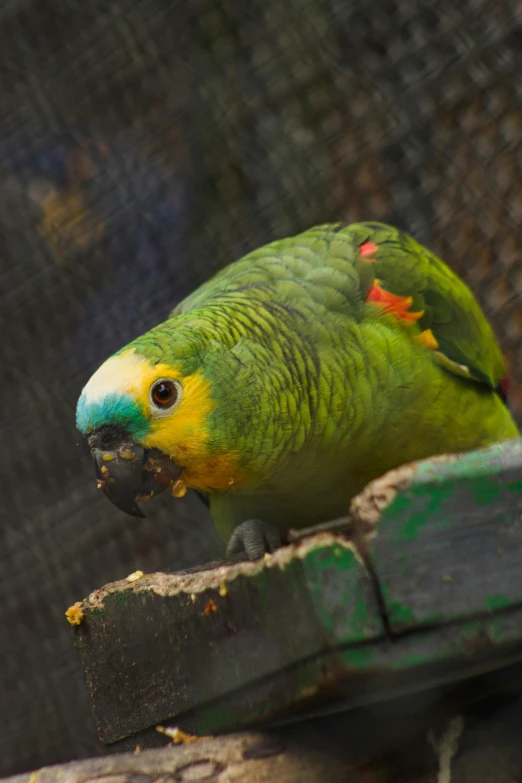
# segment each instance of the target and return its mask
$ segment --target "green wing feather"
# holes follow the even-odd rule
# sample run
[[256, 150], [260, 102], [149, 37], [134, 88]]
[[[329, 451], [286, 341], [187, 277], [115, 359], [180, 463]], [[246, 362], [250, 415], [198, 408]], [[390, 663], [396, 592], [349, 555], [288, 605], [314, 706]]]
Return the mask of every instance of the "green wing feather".
[[350, 225], [347, 230], [352, 232], [359, 246], [367, 242], [373, 243], [377, 249], [371, 255], [375, 275], [383, 289], [396, 295], [412, 297], [411, 312], [424, 311], [418, 323], [421, 330], [431, 330], [439, 346], [438, 350], [433, 351], [434, 359], [454, 373], [480, 381], [496, 389], [506, 376], [505, 360], [490, 326], [473, 294], [461, 279], [442, 261], [407, 234], [385, 224], [369, 222]]

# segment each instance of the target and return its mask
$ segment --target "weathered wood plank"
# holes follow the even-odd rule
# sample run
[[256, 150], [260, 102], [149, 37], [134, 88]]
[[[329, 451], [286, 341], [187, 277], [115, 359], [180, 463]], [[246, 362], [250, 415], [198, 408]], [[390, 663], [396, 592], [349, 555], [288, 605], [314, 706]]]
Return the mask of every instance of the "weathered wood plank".
[[522, 605], [520, 566], [522, 562], [522, 440], [517, 440], [464, 455], [435, 458], [403, 467], [370, 484], [354, 502], [352, 508], [355, 524], [363, 534], [373, 527], [374, 534], [368, 549], [369, 562], [377, 580], [390, 629], [394, 634], [422, 627], [461, 621]]
[[215, 783], [231, 783], [235, 781], [243, 783], [317, 783], [324, 781], [331, 783], [344, 783], [354, 767], [349, 761], [328, 753], [328, 745], [311, 752], [296, 743], [286, 743], [273, 736], [251, 733], [223, 738], [204, 740], [182, 746], [145, 751], [138, 754], [126, 753], [44, 768], [35, 773], [4, 779], [5, 783], [156, 783], [182, 783], [186, 781], [211, 781]]
[[[295, 663], [315, 659], [321, 651], [327, 651], [341, 642], [353, 645], [385, 635], [369, 578], [348, 543], [324, 534], [286, 549], [259, 563], [242, 563], [184, 575], [155, 574], [132, 582], [122, 580], [93, 593], [84, 603], [85, 619], [75, 629], [76, 642], [83, 664], [101, 738], [109, 743], [169, 718], [212, 703], [245, 686], [290, 669]], [[291, 673], [276, 693], [274, 682], [262, 690], [261, 704], [247, 701], [244, 711], [264, 715], [283, 708], [286, 701], [293, 703], [297, 693], [303, 693], [329, 677], [316, 662], [307, 671]], [[209, 707], [205, 732], [238, 724], [238, 714], [233, 720], [224, 706], [213, 713]]]

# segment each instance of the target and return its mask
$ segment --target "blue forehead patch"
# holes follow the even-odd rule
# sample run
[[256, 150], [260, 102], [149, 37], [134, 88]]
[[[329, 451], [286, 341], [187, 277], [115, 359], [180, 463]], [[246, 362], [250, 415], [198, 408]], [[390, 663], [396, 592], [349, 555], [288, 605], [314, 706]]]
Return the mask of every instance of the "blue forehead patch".
[[140, 404], [129, 395], [125, 394], [112, 393], [100, 400], [95, 402], [88, 403], [82, 393], [77, 405], [76, 416], [76, 426], [83, 435], [87, 435], [105, 425], [109, 425], [126, 430], [132, 436], [139, 440], [147, 435], [151, 429], [151, 422], [145, 415]]

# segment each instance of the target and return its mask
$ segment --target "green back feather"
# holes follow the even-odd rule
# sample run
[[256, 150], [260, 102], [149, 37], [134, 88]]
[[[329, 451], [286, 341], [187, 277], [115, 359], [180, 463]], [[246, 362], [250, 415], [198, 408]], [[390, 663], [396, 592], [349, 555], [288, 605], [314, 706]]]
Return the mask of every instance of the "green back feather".
[[[379, 279], [384, 289], [399, 296], [412, 296], [412, 311], [425, 311], [418, 323], [420, 330], [431, 329], [439, 345], [439, 350], [433, 354], [433, 359], [455, 374], [480, 381], [495, 389], [505, 376], [506, 369], [503, 356], [490, 326], [473, 294], [461, 279], [443, 262], [407, 234], [385, 224], [366, 222], [343, 227], [339, 224], [318, 226], [298, 236], [277, 241], [255, 251], [225, 269], [187, 298], [174, 310], [173, 315], [189, 312], [222, 301], [227, 292], [249, 290], [262, 298], [296, 303], [306, 298], [333, 311], [349, 312], [355, 318], [360, 317], [364, 300], [375, 278]], [[376, 243], [377, 248], [371, 264], [360, 257], [359, 247], [366, 242]]]

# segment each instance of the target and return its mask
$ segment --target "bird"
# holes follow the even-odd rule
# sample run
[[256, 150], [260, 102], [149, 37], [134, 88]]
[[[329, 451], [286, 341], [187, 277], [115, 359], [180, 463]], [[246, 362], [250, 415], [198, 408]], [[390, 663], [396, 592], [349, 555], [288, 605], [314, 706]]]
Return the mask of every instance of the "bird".
[[470, 289], [445, 263], [403, 231], [380, 222], [321, 224], [297, 235], [271, 242], [225, 267], [176, 306], [165, 320], [117, 351], [100, 366], [82, 390], [77, 406], [76, 425], [89, 444], [99, 487], [116, 506], [132, 516], [144, 515], [139, 504], [166, 490], [181, 498], [190, 487], [209, 505], [215, 525], [227, 543], [227, 554], [255, 560], [283, 545], [288, 529], [306, 527], [346, 515], [351, 500], [371, 480], [400, 465], [437, 454], [464, 452], [517, 437], [520, 433], [507, 405], [506, 362], [489, 323]]

